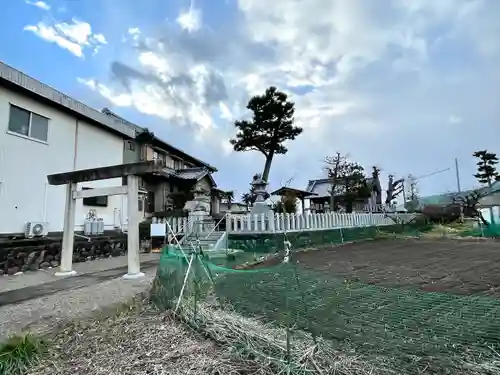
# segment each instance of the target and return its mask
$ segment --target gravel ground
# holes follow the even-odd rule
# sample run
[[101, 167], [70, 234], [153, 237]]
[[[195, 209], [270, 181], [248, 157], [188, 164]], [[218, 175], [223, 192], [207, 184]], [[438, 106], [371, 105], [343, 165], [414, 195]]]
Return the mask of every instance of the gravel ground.
[[[41, 269], [37, 271], [31, 271], [20, 275], [12, 276], [5, 275], [0, 278], [0, 292], [4, 292], [38, 285], [64, 279], [64, 277], [58, 277], [53, 274], [59, 270], [59, 268], [50, 268], [45, 270]], [[122, 256], [77, 263], [73, 263], [73, 268], [77, 273], [77, 275], [82, 275], [110, 270], [126, 266], [128, 261], [126, 255]], [[141, 265], [148, 262], [157, 260], [159, 263], [160, 255], [161, 254], [155, 253], [140, 254]]]
[[81, 318], [92, 315], [96, 311], [111, 308], [117, 304], [131, 299], [139, 294], [147, 292], [156, 273], [156, 268], [145, 269], [146, 277], [136, 280], [124, 280], [120, 277], [89, 286], [73, 289], [11, 305], [0, 307], [0, 340], [12, 335], [25, 331], [29, 331], [39, 334], [45, 333], [70, 320]]

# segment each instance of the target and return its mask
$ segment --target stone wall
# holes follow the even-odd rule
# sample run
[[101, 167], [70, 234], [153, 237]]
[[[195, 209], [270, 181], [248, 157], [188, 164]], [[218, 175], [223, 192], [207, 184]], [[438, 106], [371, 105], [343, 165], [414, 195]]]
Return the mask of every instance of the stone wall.
[[[61, 251], [61, 241], [35, 245], [24, 244], [12, 241], [8, 244], [1, 244], [10, 246], [0, 248], [0, 276], [5, 274], [9, 275], [13, 275], [19, 272], [34, 271], [41, 269], [53, 268], [59, 266]], [[90, 242], [84, 241], [75, 241], [73, 257], [73, 262], [75, 263], [115, 256], [125, 255], [127, 246], [126, 241], [126, 236], [122, 238], [102, 238], [96, 239]]]
[[240, 232], [228, 234], [228, 248], [242, 250], [246, 252], [265, 253], [270, 253], [283, 250], [285, 238], [291, 243], [292, 250], [310, 247], [341, 243], [375, 238], [378, 233], [394, 233], [411, 232], [415, 233], [418, 229], [409, 225], [390, 225], [386, 226], [359, 227], [325, 230], [293, 231], [285, 233], [248, 233]]

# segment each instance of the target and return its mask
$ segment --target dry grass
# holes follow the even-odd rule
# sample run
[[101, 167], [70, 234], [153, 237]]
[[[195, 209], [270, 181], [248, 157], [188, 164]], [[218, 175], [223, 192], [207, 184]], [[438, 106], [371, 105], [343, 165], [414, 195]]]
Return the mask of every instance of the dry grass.
[[[380, 368], [381, 362], [366, 361], [360, 357], [339, 353], [329, 347], [328, 342], [319, 339], [315, 345], [310, 336], [294, 333], [290, 356], [292, 361], [286, 360], [286, 331], [266, 325], [255, 319], [244, 318], [234, 313], [221, 311], [199, 303], [197, 310], [197, 321], [209, 323], [203, 325], [204, 338], [187, 324], [182, 324], [170, 314], [161, 313], [149, 304], [135, 303], [124, 305], [112, 316], [72, 322], [54, 336], [49, 354], [35, 367], [31, 368], [27, 375], [80, 375], [175, 375], [179, 374], [200, 375], [218, 375], [329, 374], [347, 375], [390, 374], [398, 373]], [[194, 313], [185, 308], [183, 312], [187, 315]], [[272, 355], [263, 357], [263, 349]]]
[[167, 375], [188, 374], [192, 375], [241, 374], [269, 374], [258, 364], [252, 361], [239, 359], [227, 350], [218, 346], [212, 341], [202, 338], [178, 322], [161, 314], [149, 305], [134, 304], [125, 306], [115, 316], [98, 318], [72, 323], [55, 335], [52, 341], [52, 349], [49, 356], [43, 359], [39, 365], [31, 369], [27, 375], [92, 375]]
[[[380, 375], [399, 374], [399, 371], [393, 371], [392, 361], [386, 357], [373, 357], [369, 359], [365, 357], [342, 353], [334, 349], [329, 341], [318, 338], [314, 339], [305, 332], [291, 329], [287, 335], [287, 330], [263, 323], [259, 320], [245, 317], [230, 311], [224, 311], [205, 303], [198, 303], [196, 311], [196, 320], [201, 328], [210, 338], [227, 347], [240, 348], [240, 356], [250, 356], [261, 365], [261, 374], [305, 374], [368, 375]], [[183, 316], [193, 317], [195, 312], [190, 308], [194, 305], [188, 300], [181, 305]], [[287, 341], [290, 344], [287, 351]]]

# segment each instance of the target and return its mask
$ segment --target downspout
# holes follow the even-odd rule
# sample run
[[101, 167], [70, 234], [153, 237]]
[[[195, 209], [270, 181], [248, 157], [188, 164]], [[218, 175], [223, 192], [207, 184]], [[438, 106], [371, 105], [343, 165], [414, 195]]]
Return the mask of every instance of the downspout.
[[[79, 121], [77, 117], [75, 120], [75, 127], [74, 146], [73, 165], [73, 171], [75, 171], [77, 167], [78, 147], [79, 124]], [[77, 210], [75, 207], [75, 211], [74, 215], [76, 215]], [[74, 232], [75, 230], [77, 223], [73, 229]], [[78, 184], [76, 184], [77, 188]], [[77, 202], [77, 206], [78, 208], [78, 204]]]
[[48, 197], [48, 192], [49, 186], [47, 182], [44, 185], [44, 202], [42, 220], [43, 222], [47, 222], [47, 215]]
[[75, 172], [77, 163], [78, 145], [78, 141], [79, 125], [79, 121], [80, 120], [76, 119], [76, 123], [74, 141], [74, 148], [73, 165], [73, 169]]

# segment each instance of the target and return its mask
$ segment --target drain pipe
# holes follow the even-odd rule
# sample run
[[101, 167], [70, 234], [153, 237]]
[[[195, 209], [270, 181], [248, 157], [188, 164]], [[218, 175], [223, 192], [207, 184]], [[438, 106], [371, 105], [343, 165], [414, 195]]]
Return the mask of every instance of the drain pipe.
[[85, 239], [89, 242], [91, 242], [91, 238], [86, 236], [77, 234], [75, 232], [74, 237], [77, 237]]

